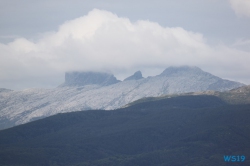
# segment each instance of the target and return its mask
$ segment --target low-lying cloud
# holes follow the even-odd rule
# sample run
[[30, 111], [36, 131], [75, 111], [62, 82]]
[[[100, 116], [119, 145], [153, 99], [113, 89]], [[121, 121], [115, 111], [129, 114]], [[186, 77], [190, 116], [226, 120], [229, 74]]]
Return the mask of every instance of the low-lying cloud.
[[157, 74], [169, 66], [191, 65], [200, 67], [205, 70], [221, 77], [244, 82], [249, 84], [250, 72], [250, 52], [234, 48], [228, 47], [222, 44], [215, 46], [208, 45], [203, 35], [199, 33], [188, 31], [180, 27], [163, 27], [157, 23], [146, 20], [139, 20], [135, 22], [131, 22], [128, 18], [122, 18], [110, 12], [96, 9], [94, 9], [85, 16], [68, 21], [61, 25], [57, 31], [53, 32], [47, 32], [37, 40], [31, 40], [23, 38], [17, 38], [13, 42], [6, 44], [0, 44], [0, 87], [19, 89], [31, 87], [52, 87], [60, 84], [63, 80], [63, 75], [65, 71], [101, 71], [110, 72], [122, 79], [127, 76], [132, 74], [137, 70], [141, 70], [144, 76], [153, 74]]

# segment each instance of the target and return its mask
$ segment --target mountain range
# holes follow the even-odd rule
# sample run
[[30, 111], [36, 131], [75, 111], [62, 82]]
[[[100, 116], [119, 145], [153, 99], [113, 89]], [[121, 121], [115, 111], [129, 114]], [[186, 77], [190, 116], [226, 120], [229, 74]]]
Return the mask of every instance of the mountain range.
[[135, 73], [122, 81], [117, 80], [114, 75], [108, 73], [94, 72], [67, 72], [65, 75], [65, 82], [56, 88], [52, 89], [28, 89], [20, 91], [15, 91], [4, 89], [0, 89], [0, 129], [8, 128], [17, 125], [21, 124], [60, 113], [79, 111], [84, 110], [99, 109], [110, 110], [119, 108], [139, 99], [147, 97], [157, 97], [172, 94], [179, 94], [191, 92], [216, 91], [222, 92], [244, 86], [242, 83], [222, 79], [209, 73], [202, 71], [199, 67], [182, 66], [180, 67], [170, 67], [166, 69], [159, 75], [143, 78], [140, 71], [135, 72]]

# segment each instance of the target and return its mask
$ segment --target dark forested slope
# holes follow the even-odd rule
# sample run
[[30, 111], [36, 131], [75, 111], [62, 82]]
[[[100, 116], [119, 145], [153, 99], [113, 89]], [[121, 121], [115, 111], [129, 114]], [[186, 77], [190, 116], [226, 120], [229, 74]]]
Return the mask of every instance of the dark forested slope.
[[111, 111], [95, 110], [60, 114], [16, 127], [4, 130], [0, 132], [0, 165], [109, 165], [143, 165], [181, 165], [227, 165], [228, 163], [224, 161], [224, 155], [243, 155], [247, 157], [244, 162], [236, 162], [233, 164], [250, 165], [250, 123], [249, 119], [250, 115], [250, 105], [230, 105], [225, 103], [220, 99], [214, 96], [203, 95], [199, 96], [182, 96], [140, 103], [122, 109]]

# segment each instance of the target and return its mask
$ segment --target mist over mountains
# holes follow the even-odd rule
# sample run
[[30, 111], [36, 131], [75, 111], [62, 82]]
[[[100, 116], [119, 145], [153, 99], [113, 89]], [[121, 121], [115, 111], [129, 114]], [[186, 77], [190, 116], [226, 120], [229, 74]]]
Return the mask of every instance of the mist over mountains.
[[0, 127], [1, 129], [28, 122], [34, 120], [60, 113], [77, 111], [95, 109], [103, 109], [107, 110], [116, 109], [136, 100], [146, 97], [156, 97], [169, 94], [177, 94], [191, 92], [197, 92], [210, 90], [219, 91], [224, 91], [243, 86], [244, 84], [232, 81], [222, 79], [209, 73], [202, 71], [199, 67], [182, 66], [180, 67], [170, 67], [164, 70], [161, 74], [145, 78], [142, 77], [142, 73], [138, 71], [131, 76], [122, 81], [117, 80], [113, 75], [108, 73], [86, 72], [69, 72], [65, 74], [65, 82], [58, 87], [53, 89], [28, 89], [21, 91], [16, 91], [0, 90]]

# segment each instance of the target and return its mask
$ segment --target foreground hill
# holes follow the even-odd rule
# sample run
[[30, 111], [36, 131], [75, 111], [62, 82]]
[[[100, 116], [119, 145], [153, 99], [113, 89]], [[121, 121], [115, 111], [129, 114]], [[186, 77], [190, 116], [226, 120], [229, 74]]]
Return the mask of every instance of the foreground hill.
[[125, 108], [112, 111], [96, 110], [60, 114], [5, 130], [0, 131], [0, 160], [2, 165], [98, 165], [103, 166], [120, 165], [124, 166], [167, 165], [179, 166], [188, 165], [196, 166], [205, 165], [229, 165], [224, 160], [225, 155], [245, 155], [247, 159], [243, 162], [235, 162], [234, 165], [249, 165], [250, 147], [250, 105], [229, 105], [218, 97], [206, 95], [182, 96], [167, 98], [139, 103]]
[[66, 73], [65, 78], [65, 83], [54, 89], [29, 89], [21, 91], [8, 91], [4, 90], [0, 91], [0, 129], [6, 128], [49, 116], [59, 113], [69, 112], [94, 109], [103, 109], [107, 110], [119, 108], [129, 103], [144, 97], [155, 97], [170, 94], [205, 91], [208, 90], [224, 91], [243, 86], [243, 84], [222, 79], [195, 67], [182, 66], [184, 67], [170, 67], [165, 70], [159, 75], [147, 78], [143, 78], [141, 72], [137, 72], [123, 81], [118, 81], [113, 75], [105, 73], [83, 72], [76, 72]]

